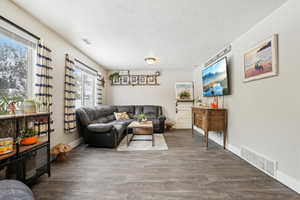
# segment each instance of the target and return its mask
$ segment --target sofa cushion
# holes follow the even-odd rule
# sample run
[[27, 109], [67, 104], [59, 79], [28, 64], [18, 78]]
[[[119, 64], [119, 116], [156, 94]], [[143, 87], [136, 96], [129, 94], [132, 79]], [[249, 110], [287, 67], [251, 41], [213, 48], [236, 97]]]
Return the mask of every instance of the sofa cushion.
[[149, 114], [145, 114], [146, 118], [149, 120], [156, 119], [157, 117], [157, 115], [156, 114], [148, 113]]
[[127, 113], [125, 112], [114, 112], [114, 113], [116, 120], [125, 120], [129, 119], [129, 117]]
[[158, 107], [156, 106], [144, 106], [143, 111], [144, 114], [149, 115], [153, 115], [157, 116], [158, 114]]
[[107, 118], [109, 122], [112, 121], [116, 120], [115, 116], [112, 114], [105, 117]]
[[95, 124], [91, 124], [87, 126], [89, 127], [87, 127], [89, 131], [95, 132], [99, 132], [104, 133], [109, 131], [113, 128], [113, 124], [109, 123], [97, 123]]
[[97, 117], [97, 113], [95, 108], [89, 107], [84, 107], [82, 108], [88, 116], [91, 121], [95, 120]]
[[92, 123], [92, 120], [91, 119], [85, 110], [86, 109], [80, 108], [76, 110], [76, 115], [78, 120], [79, 120], [82, 125], [87, 126], [91, 123]]
[[119, 124], [123, 124], [127, 126], [132, 122], [135, 120], [133, 119], [128, 119], [126, 120], [116, 120], [114, 121], [116, 124], [121, 123]]
[[136, 118], [139, 114], [143, 113], [143, 106], [135, 106], [135, 116]]
[[96, 106], [95, 108], [96, 114], [95, 119], [102, 117], [105, 117], [112, 114], [117, 111], [115, 106], [103, 105], [101, 106]]
[[93, 121], [92, 120], [92, 124], [99, 123], [105, 123], [109, 122], [108, 118], [106, 117], [101, 117], [97, 119]]

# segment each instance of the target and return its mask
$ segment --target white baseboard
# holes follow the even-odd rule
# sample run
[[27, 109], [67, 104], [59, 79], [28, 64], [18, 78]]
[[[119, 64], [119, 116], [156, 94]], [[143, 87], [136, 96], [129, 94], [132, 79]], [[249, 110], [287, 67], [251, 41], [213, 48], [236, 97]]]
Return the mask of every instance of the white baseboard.
[[[272, 178], [274, 178], [280, 182], [291, 189], [300, 194], [300, 181], [278, 170], [277, 172], [277, 176]], [[231, 144], [227, 144], [227, 150], [238, 156], [242, 159], [244, 160], [241, 156], [241, 149]], [[220, 137], [217, 137], [216, 134], [210, 134], [208, 138], [212, 140], [216, 143], [222, 146], [224, 141], [220, 140]], [[199, 128], [194, 126], [194, 130], [202, 135], [204, 135], [204, 132]], [[250, 162], [249, 164], [251, 164]]]
[[277, 177], [276, 179], [283, 184], [300, 194], [300, 181], [290, 176], [289, 176], [286, 174], [278, 170], [277, 173]]
[[75, 140], [68, 144], [70, 145], [72, 149], [76, 148], [78, 146], [83, 143], [83, 138], [81, 137]]

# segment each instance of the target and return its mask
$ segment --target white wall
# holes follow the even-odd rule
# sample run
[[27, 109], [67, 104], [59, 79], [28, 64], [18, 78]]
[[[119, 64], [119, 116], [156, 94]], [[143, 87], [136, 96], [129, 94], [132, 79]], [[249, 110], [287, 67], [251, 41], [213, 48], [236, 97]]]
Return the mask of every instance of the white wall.
[[117, 105], [135, 104], [140, 105], [138, 104], [151, 105], [162, 105], [164, 114], [166, 115], [168, 119], [175, 120], [175, 113], [176, 115], [175, 106], [175, 102], [176, 98], [175, 93], [175, 82], [182, 82], [191, 81], [192, 74], [192, 70], [166, 70], [160, 71], [161, 75], [159, 79], [160, 86], [111, 86], [108, 90], [108, 101], [107, 99], [108, 104]]
[[22, 27], [42, 38], [47, 44], [52, 51], [53, 67], [54, 67], [53, 74], [53, 101], [54, 105], [53, 107], [54, 127], [55, 131], [52, 134], [51, 146], [60, 143], [69, 143], [77, 139], [78, 135], [77, 133], [69, 134], [65, 134], [63, 126], [64, 114], [64, 108], [63, 110], [64, 102], [64, 77], [65, 55], [67, 53], [84, 62], [88, 65], [100, 71], [104, 75], [106, 75], [106, 71], [70, 44], [68, 43], [61, 37], [34, 18], [32, 16], [16, 6], [8, 0], [0, 0], [0, 11], [1, 15], [12, 21]]
[[[289, 0], [289, 1], [255, 26], [250, 30], [232, 43], [233, 48], [230, 57], [231, 85], [232, 95], [225, 97], [225, 104], [229, 112], [228, 144], [238, 149], [245, 146], [278, 162], [278, 179], [299, 192], [300, 192], [300, 92], [298, 81], [300, 73], [300, 61], [299, 57], [300, 47], [300, 11], [300, 0]], [[275, 33], [279, 33], [279, 76], [246, 83], [243, 82], [243, 53], [247, 50]], [[198, 88], [196, 92], [201, 93], [200, 72], [200, 68], [195, 70], [194, 79]]]

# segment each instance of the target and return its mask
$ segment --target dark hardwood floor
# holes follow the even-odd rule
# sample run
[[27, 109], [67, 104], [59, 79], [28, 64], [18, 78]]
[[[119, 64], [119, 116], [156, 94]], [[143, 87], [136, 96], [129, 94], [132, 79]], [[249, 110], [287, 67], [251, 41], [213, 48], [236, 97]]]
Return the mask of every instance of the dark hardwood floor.
[[168, 151], [153, 151], [119, 152], [113, 149], [92, 148], [83, 145], [74, 150], [67, 161], [62, 163], [52, 164], [52, 177], [43, 176], [39, 180], [32, 188], [37, 200], [139, 200], [296, 200], [300, 199], [296, 193], [266, 175], [231, 153], [210, 142], [210, 148], [207, 150], [204, 146], [201, 136], [196, 136], [192, 138], [190, 131], [181, 131], [168, 132], [165, 136], [169, 149]]

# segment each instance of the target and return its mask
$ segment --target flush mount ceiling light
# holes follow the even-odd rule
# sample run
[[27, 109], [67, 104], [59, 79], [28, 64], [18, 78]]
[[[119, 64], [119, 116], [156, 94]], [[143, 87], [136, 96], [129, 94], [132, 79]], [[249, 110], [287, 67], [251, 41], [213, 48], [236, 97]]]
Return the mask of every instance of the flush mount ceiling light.
[[147, 64], [153, 64], [159, 61], [159, 59], [157, 58], [152, 57], [148, 57], [144, 59]]

